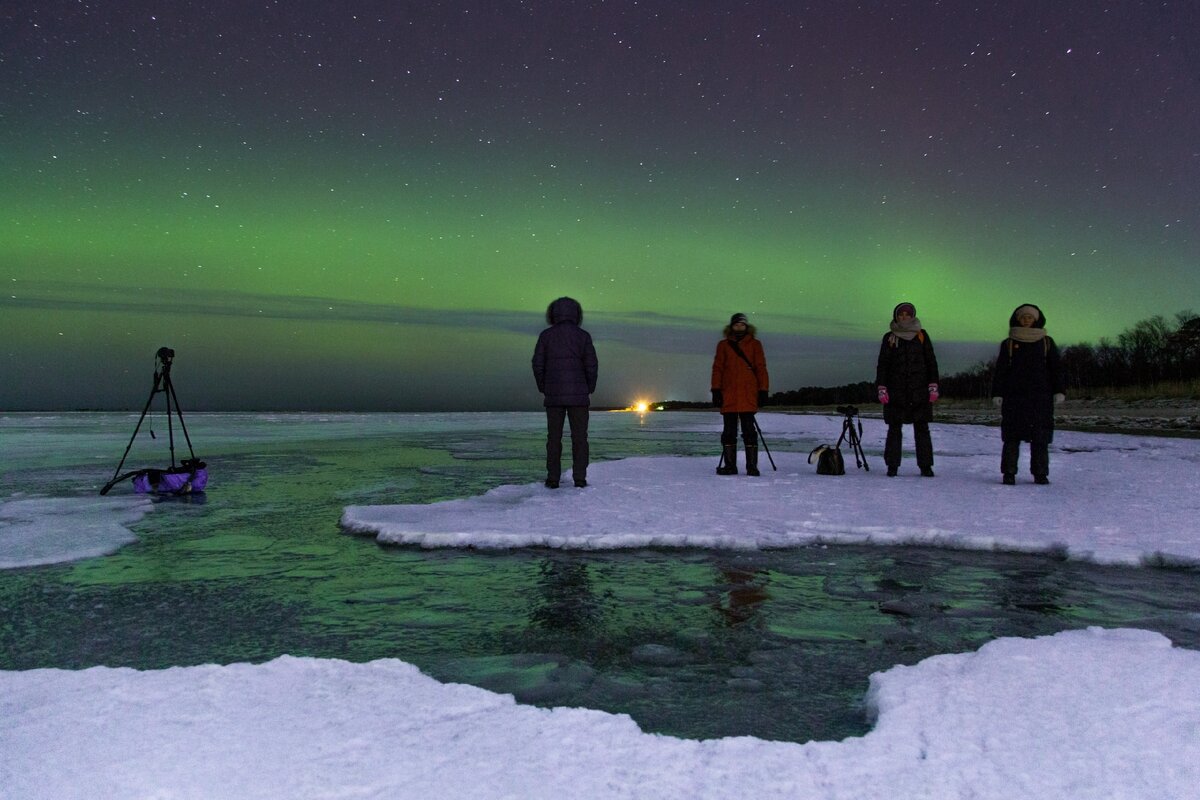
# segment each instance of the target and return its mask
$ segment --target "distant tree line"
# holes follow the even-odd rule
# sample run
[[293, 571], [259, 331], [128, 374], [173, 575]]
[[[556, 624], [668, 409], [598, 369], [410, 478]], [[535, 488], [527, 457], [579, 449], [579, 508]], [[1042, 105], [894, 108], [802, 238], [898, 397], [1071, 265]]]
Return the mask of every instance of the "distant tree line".
[[877, 401], [877, 390], [873, 382], [864, 381], [835, 387], [804, 387], [799, 389], [773, 393], [770, 398], [771, 405], [833, 405], [857, 405]]
[[[1200, 316], [1190, 311], [1176, 313], [1174, 322], [1157, 315], [1141, 321], [1120, 333], [1115, 341], [1102, 337], [1097, 344], [1077, 344], [1060, 348], [1061, 365], [1068, 390], [1077, 393], [1093, 390], [1132, 387], [1147, 387], [1166, 381], [1187, 381], [1200, 378]], [[995, 363], [994, 357], [941, 380], [941, 393], [946, 397], [969, 398], [986, 397], [990, 392], [991, 378]]]

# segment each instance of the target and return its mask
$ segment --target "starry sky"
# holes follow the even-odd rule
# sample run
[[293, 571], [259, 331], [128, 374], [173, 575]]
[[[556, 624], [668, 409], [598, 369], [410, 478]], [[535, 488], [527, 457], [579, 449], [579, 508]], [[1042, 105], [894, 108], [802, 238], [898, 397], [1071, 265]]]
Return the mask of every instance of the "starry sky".
[[1200, 7], [1192, 2], [873, 2], [580, 0], [369, 2], [210, 0], [202, 3], [5, 0], [0, 18], [0, 410], [142, 407], [160, 345], [175, 348], [174, 384], [185, 409], [454, 410], [539, 408], [528, 362], [549, 301], [566, 294], [580, 300], [602, 364], [596, 405], [706, 397], [713, 349], [731, 313], [747, 312], [765, 345], [773, 391], [872, 379], [878, 344], [897, 301], [914, 302], [947, 374], [991, 356], [1016, 304], [1037, 302], [1060, 345], [1111, 337], [1140, 319], [1200, 307]]

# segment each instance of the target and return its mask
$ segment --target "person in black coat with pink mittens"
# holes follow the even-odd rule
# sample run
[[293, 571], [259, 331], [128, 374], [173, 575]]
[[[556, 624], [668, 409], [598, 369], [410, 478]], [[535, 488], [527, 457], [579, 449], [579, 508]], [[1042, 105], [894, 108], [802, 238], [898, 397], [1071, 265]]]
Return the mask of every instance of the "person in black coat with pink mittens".
[[903, 302], [894, 308], [890, 330], [882, 339], [877, 365], [876, 382], [878, 400], [884, 407], [884, 419], [888, 426], [884, 455], [888, 477], [897, 475], [902, 456], [902, 432], [904, 424], [912, 424], [918, 466], [922, 476], [933, 477], [933, 448], [929, 428], [932, 417], [932, 404], [938, 400], [939, 373], [932, 342], [916, 316], [914, 304]]
[[1030, 470], [1037, 485], [1049, 484], [1049, 445], [1053, 439], [1055, 404], [1065, 399], [1065, 389], [1059, 365], [1059, 352], [1053, 340], [1045, 331], [1046, 320], [1040, 308], [1032, 304], [1024, 304], [1015, 309], [1009, 320], [1010, 336], [1001, 343], [993, 375], [991, 395], [994, 403], [1001, 408], [1002, 455], [1001, 460], [1002, 482], [1007, 485], [1015, 484], [1021, 441], [1030, 441]]

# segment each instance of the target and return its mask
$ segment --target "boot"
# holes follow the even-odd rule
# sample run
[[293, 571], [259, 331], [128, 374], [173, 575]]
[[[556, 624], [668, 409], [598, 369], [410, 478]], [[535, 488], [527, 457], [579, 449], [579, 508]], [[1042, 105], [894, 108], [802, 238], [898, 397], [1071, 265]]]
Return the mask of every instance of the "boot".
[[1042, 442], [1032, 442], [1030, 448], [1031, 452], [1030, 469], [1035, 479], [1035, 484], [1041, 485], [1045, 485], [1049, 483], [1048, 477], [1049, 467], [1049, 448], [1048, 443]]
[[1001, 467], [1002, 474], [1015, 476], [1018, 471], [1018, 467], [1020, 446], [1020, 441], [1011, 441], [1007, 440], [1002, 442]]
[[884, 458], [888, 477], [896, 477], [902, 458], [902, 425], [889, 423], [885, 441]]
[[749, 476], [759, 476], [760, 474], [758, 467], [758, 449], [757, 445], [745, 445], [746, 473]]
[[719, 475], [734, 475], [738, 474], [736, 459], [737, 459], [737, 449], [736, 444], [722, 444], [723, 461], [717, 468], [715, 472]]

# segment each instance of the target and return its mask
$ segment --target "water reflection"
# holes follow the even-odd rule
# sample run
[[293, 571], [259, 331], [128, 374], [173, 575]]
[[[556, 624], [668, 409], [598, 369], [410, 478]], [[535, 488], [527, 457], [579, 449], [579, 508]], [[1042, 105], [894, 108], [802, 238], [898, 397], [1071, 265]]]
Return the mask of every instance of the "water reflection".
[[612, 601], [612, 591], [598, 592], [594, 590], [587, 563], [581, 559], [557, 555], [539, 561], [535, 597], [529, 615], [530, 626], [552, 636], [562, 634], [574, 637], [593, 635], [603, 627], [605, 604]]
[[719, 601], [714, 605], [720, 625], [728, 627], [763, 627], [759, 608], [771, 597], [767, 587], [770, 580], [770, 573], [764, 569], [745, 568], [729, 564], [722, 564], [717, 567], [717, 572], [723, 582], [718, 587], [721, 592]]

